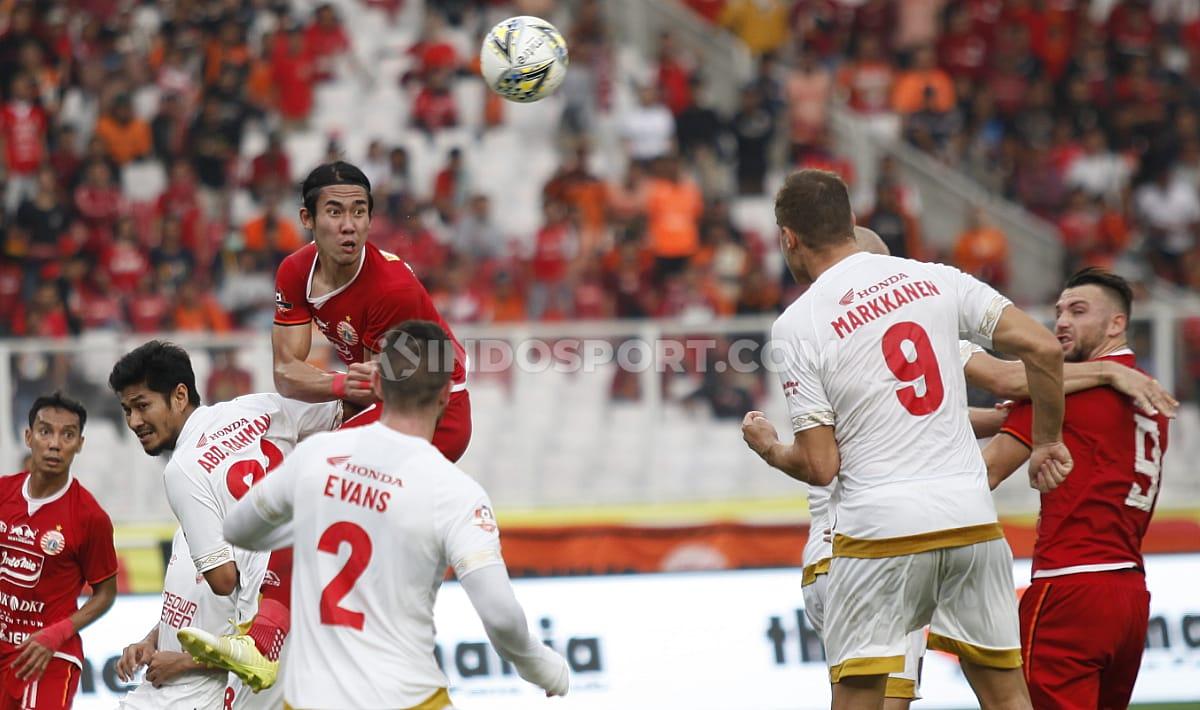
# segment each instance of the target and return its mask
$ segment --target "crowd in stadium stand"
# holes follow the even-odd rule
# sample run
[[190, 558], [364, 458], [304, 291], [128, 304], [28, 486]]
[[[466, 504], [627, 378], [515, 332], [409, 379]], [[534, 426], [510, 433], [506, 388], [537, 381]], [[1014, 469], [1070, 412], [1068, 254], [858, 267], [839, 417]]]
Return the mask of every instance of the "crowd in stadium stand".
[[[598, 115], [612, 110], [614, 47], [599, 0], [580, 0], [563, 28], [573, 56], [564, 94], [562, 165], [544, 187], [542, 224], [530, 239], [515, 239], [497, 223], [487, 197], [472, 193], [461, 153], [449, 151], [426, 194], [416, 194], [405, 148], [375, 140], [364, 155], [343, 155], [333, 139], [328, 153], [361, 164], [376, 188], [372, 241], [409, 261], [451, 323], [580, 318], [702, 317], [740, 313], [773, 313], [796, 292], [788, 277], [763, 265], [775, 235], [741, 232], [731, 217], [731, 199], [765, 193], [775, 169], [811, 166], [835, 170], [854, 183], [853, 169], [831, 147], [828, 106], [841, 100], [884, 132], [908, 141], [1057, 225], [1071, 266], [1113, 262], [1131, 253], [1163, 279], [1199, 287], [1200, 149], [1195, 78], [1200, 77], [1200, 16], [1186, 3], [1019, 0], [916, 1], [687, 0], [697, 12], [741, 38], [757, 59], [757, 74], [740, 92], [737, 109], [725, 115], [708, 106], [704, 73], [669, 34], [660, 38], [654, 77], [639, 88], [635, 106], [614, 119], [629, 157], [628, 172], [614, 181], [590, 173], [588, 135]], [[0, 33], [0, 76], [6, 77], [0, 126], [4, 146], [3, 237], [0, 258], [0, 335], [63, 336], [89, 329], [222, 331], [270, 325], [274, 267], [305, 239], [295, 220], [296, 198], [283, 136], [304, 126], [313, 108], [314, 86], [333, 77], [335, 60], [353, 56], [350, 37], [330, 5], [299, 16], [280, 1], [126, 3], [7, 0], [7, 24]], [[919, 233], [920, 200], [886, 160], [860, 206], [859, 222], [877, 230], [897, 255], [947, 260], [1003, 288], [1008, 278], [1007, 238], [977, 212], [951, 249], [935, 250]], [[482, 3], [442, 1], [411, 52], [414, 68], [400, 80], [413, 97], [410, 129], [434, 134], [461, 121], [450, 86], [473, 71], [473, 60], [439, 37], [438, 26], [458, 26]], [[167, 184], [152, 201], [127, 194], [122, 185], [148, 163], [160, 166]], [[246, 125], [257, 120], [273, 130], [266, 150], [252, 159], [238, 158]], [[234, 225], [230, 206], [238, 192], [252, 197], [253, 215]], [[495, 97], [483, 105], [485, 128], [503, 119]], [[367, 3], [395, 13], [402, 2], [373, 0]]]

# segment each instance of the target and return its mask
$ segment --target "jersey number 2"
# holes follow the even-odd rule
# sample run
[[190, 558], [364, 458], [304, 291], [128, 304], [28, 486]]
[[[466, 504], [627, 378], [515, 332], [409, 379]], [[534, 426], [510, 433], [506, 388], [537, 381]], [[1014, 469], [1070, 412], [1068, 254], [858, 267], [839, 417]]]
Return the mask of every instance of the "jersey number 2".
[[372, 555], [372, 543], [366, 531], [354, 523], [343, 521], [335, 523], [325, 530], [318, 542], [318, 550], [322, 552], [337, 555], [343, 543], [350, 544], [350, 554], [344, 566], [324, 588], [320, 601], [320, 620], [323, 625], [346, 626], [361, 631], [365, 620], [364, 614], [344, 608], [339, 604], [351, 590], [368, 565]]
[[916, 322], [901, 322], [893, 325], [884, 333], [881, 345], [886, 364], [896, 378], [905, 385], [896, 389], [896, 395], [903, 407], [914, 416], [923, 416], [935, 412], [943, 402], [944, 390], [938, 362], [927, 332]]
[[1147, 476], [1150, 482], [1148, 490], [1144, 490], [1136, 481], [1131, 485], [1131, 489], [1125, 501], [1126, 505], [1148, 512], [1152, 511], [1158, 491], [1161, 471], [1161, 448], [1158, 424], [1154, 419], [1135, 413], [1134, 472]]

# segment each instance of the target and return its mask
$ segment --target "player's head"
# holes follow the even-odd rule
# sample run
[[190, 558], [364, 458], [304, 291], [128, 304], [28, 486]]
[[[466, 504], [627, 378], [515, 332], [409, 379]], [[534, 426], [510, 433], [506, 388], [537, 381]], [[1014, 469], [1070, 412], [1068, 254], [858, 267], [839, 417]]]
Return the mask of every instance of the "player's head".
[[1056, 335], [1062, 345], [1065, 360], [1075, 362], [1090, 359], [1113, 346], [1124, 342], [1133, 300], [1132, 290], [1126, 280], [1111, 272], [1095, 267], [1088, 267], [1077, 272], [1068, 279], [1056, 304]]
[[175, 448], [179, 434], [192, 410], [201, 404], [190, 359], [186, 351], [172, 343], [154, 340], [142, 345], [122, 357], [114, 366], [109, 378], [110, 388], [118, 395], [128, 427], [136, 435], [146, 454], [155, 455]]
[[835, 174], [824, 170], [806, 169], [790, 174], [777, 194], [775, 204], [776, 219], [781, 231], [780, 237], [782, 250], [789, 269], [797, 280], [811, 279], [808, 263], [812, 256], [855, 241], [854, 220], [846, 184]]
[[389, 330], [381, 339], [379, 353], [379, 365], [374, 376], [375, 394], [382, 400], [385, 414], [427, 415], [436, 420], [441, 414], [449, 400], [452, 374], [455, 361], [455, 351], [449, 336], [441, 326], [431, 321], [408, 320]]
[[307, 176], [301, 187], [303, 205], [300, 211], [302, 225], [311, 231], [321, 259], [343, 267], [358, 263], [368, 235], [373, 209], [370, 181], [359, 168], [343, 160], [320, 165]]
[[65, 474], [69, 471], [74, 458], [80, 451], [84, 442], [83, 431], [87, 416], [86, 410], [83, 405], [58, 391], [51, 395], [38, 397], [30, 408], [28, 416], [28, 428], [25, 433], [25, 442], [30, 451], [29, 471], [52, 475]]
[[868, 253], [887, 256], [890, 256], [890, 250], [887, 245], [879, 235], [874, 230], [856, 225], [854, 231], [856, 241], [860, 250]]

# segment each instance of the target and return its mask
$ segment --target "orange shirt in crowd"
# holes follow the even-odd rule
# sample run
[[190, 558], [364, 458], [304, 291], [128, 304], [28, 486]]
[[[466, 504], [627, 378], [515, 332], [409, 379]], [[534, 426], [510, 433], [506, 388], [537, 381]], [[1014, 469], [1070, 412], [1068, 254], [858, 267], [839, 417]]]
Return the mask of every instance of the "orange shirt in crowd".
[[266, 234], [266, 215], [252, 219], [244, 224], [242, 229], [245, 248], [254, 251], [262, 251], [270, 247], [276, 250], [290, 253], [300, 248], [303, 244], [299, 231], [293, 223], [286, 219], [276, 220], [276, 243], [268, 246]]
[[989, 226], [983, 226], [963, 233], [959, 237], [954, 249], [953, 258], [956, 265], [965, 272], [993, 283], [1003, 283], [1007, 278], [1008, 250], [1007, 239], [999, 229]]
[[173, 319], [174, 329], [179, 331], [200, 332], [227, 332], [231, 328], [229, 316], [211, 296], [205, 295], [194, 301], [188, 302], [179, 301], [173, 312]]
[[656, 257], [689, 257], [695, 254], [699, 247], [698, 221], [703, 211], [703, 200], [700, 190], [694, 183], [685, 180], [677, 182], [667, 180], [656, 179], [649, 181], [646, 190], [646, 202], [648, 217], [648, 232], [651, 248]]
[[98, 121], [95, 132], [104, 144], [113, 160], [119, 165], [123, 165], [135, 159], [149, 155], [152, 147], [150, 125], [143, 120], [135, 118], [124, 126], [109, 116], [102, 116]]
[[925, 106], [924, 93], [927, 87], [934, 90], [934, 108], [941, 112], [947, 112], [955, 108], [956, 94], [952, 81], [947, 73], [937, 68], [926, 71], [913, 70], [902, 73], [893, 87], [892, 104], [895, 111], [902, 114], [909, 114], [920, 110]]

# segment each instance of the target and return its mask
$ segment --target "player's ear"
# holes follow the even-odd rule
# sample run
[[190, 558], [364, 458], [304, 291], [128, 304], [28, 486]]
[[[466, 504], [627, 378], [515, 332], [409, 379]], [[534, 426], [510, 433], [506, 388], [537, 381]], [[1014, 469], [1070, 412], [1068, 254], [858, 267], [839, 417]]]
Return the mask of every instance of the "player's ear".
[[313, 230], [313, 224], [312, 217], [307, 208], [302, 206], [299, 211], [299, 215], [302, 226], [306, 229]]
[[452, 381], [447, 381], [439, 393], [438, 400], [439, 413], [443, 411], [447, 408], [452, 391]]
[[24, 439], [26, 447], [32, 450], [32, 428], [26, 428], [24, 432]]
[[375, 398], [381, 401], [383, 400], [383, 391], [381, 370], [377, 367], [372, 371], [371, 378], [371, 388]]
[[1128, 317], [1123, 311], [1117, 311], [1110, 319], [1108, 326], [1106, 335], [1109, 337], [1115, 337], [1120, 335], [1126, 331], [1128, 326]]
[[189, 401], [189, 390], [187, 384], [178, 383], [172, 392], [168, 404], [170, 409], [175, 410], [177, 405], [180, 412], [187, 408]]

